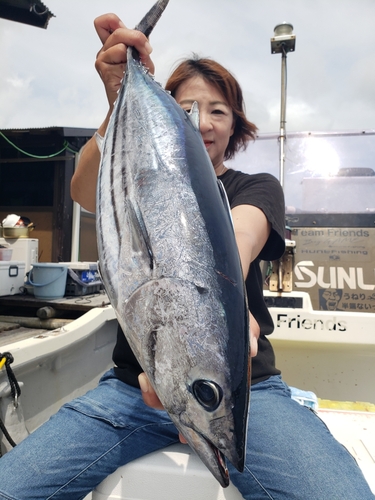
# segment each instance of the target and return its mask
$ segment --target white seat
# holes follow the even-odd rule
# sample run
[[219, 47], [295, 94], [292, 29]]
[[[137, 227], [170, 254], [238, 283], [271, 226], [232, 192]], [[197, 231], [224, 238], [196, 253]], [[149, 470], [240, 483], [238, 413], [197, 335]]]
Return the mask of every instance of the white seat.
[[230, 484], [228, 488], [223, 489], [197, 456], [187, 445], [176, 444], [157, 452], [152, 453], [121, 467], [114, 473], [105, 479], [92, 493], [92, 500], [243, 500], [242, 496], [234, 485]]

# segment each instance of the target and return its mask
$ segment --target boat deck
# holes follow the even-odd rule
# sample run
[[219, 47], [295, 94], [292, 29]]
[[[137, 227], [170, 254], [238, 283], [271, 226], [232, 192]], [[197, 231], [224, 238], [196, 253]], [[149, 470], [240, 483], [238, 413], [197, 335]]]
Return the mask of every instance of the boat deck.
[[17, 324], [2, 322], [0, 320], [0, 347], [13, 343], [28, 339], [44, 333], [48, 330], [45, 329], [33, 328], [22, 327]]
[[0, 311], [5, 309], [12, 308], [24, 309], [29, 308], [37, 309], [46, 306], [52, 306], [56, 309], [62, 311], [75, 311], [79, 313], [83, 313], [95, 307], [103, 307], [109, 304], [108, 296], [102, 291], [94, 294], [81, 296], [66, 296], [60, 299], [56, 299], [52, 300], [36, 298], [34, 296], [27, 294], [22, 294], [9, 295], [0, 297]]
[[109, 300], [107, 296], [104, 292], [99, 292], [91, 295], [81, 296], [67, 296], [63, 298], [51, 300], [43, 299], [38, 299], [31, 295], [25, 294], [19, 294], [4, 296], [0, 297], [0, 347], [12, 343], [24, 340], [44, 334], [48, 330], [42, 327], [27, 327], [21, 324], [7, 322], [2, 315], [24, 317], [26, 316], [35, 317], [38, 309], [48, 306], [56, 310], [56, 317], [75, 319], [90, 310], [96, 307], [103, 307], [109, 304]]
[[375, 495], [375, 412], [357, 411], [330, 409], [321, 408], [318, 412], [319, 415], [326, 424], [336, 439], [346, 447], [356, 460]]

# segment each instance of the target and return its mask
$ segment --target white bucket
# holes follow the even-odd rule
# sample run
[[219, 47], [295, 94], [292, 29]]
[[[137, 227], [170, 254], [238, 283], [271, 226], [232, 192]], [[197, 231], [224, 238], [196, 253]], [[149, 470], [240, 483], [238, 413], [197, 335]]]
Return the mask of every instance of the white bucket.
[[65, 294], [67, 275], [67, 267], [54, 263], [34, 263], [29, 275], [29, 282], [34, 288], [34, 294], [36, 298], [45, 299], [55, 299], [62, 298]]

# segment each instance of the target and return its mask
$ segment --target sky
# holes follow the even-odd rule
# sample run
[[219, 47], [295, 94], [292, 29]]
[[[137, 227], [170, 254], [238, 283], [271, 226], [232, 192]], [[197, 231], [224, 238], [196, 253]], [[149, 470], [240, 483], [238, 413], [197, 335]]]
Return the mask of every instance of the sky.
[[[271, 54], [270, 39], [277, 24], [287, 21], [293, 25], [296, 36], [296, 51], [287, 55], [287, 132], [312, 131], [350, 131], [375, 129], [375, 0], [171, 0], [166, 10], [151, 36], [157, 81], [164, 84], [175, 62], [194, 53], [216, 59], [230, 70], [238, 79], [243, 89], [248, 118], [257, 125], [260, 133], [277, 132], [280, 126], [281, 56]], [[57, 126], [97, 128], [108, 110], [103, 85], [94, 68], [96, 54], [100, 49], [100, 42], [93, 25], [94, 18], [106, 12], [115, 12], [129, 28], [135, 26], [151, 6], [154, 0], [43, 0], [56, 17], [52, 18], [46, 30], [0, 19], [0, 128], [23, 128]]]

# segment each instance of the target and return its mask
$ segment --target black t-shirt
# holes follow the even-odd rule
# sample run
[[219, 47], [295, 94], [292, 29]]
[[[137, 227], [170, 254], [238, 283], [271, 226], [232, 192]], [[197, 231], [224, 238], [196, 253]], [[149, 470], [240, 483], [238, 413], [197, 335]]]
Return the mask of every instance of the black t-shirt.
[[[259, 256], [251, 265], [246, 281], [249, 309], [259, 324], [261, 333], [258, 343], [258, 355], [252, 359], [252, 385], [280, 372], [275, 366], [275, 359], [274, 352], [270, 343], [266, 336], [273, 332], [274, 327], [273, 322], [263, 297], [263, 281], [259, 264], [260, 260], [275, 260], [283, 255], [285, 244], [284, 234], [285, 218], [284, 196], [279, 181], [270, 174], [257, 174], [251, 175], [230, 169], [219, 177], [225, 188], [231, 209], [242, 204], [255, 206], [263, 211], [271, 225], [271, 233]], [[133, 353], [120, 327], [119, 327], [113, 355], [116, 376], [124, 382], [135, 387], [139, 387], [138, 376], [142, 370]]]

